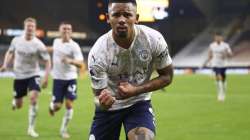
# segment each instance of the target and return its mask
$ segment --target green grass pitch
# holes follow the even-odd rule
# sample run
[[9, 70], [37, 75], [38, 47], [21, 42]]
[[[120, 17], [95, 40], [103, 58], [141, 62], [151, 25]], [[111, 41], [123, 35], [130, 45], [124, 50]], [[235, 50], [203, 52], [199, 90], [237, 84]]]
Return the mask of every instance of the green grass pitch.
[[[175, 77], [171, 86], [167, 88], [165, 92], [160, 90], [153, 94], [152, 101], [156, 117], [157, 133], [156, 140], [250, 140], [250, 75], [228, 75], [228, 91], [225, 102], [221, 103], [216, 100], [216, 85], [213, 77], [206, 75], [179, 75]], [[21, 110], [13, 111], [11, 109], [12, 91], [12, 79], [2, 78], [0, 80], [0, 140], [29, 140], [34, 139], [27, 136], [27, 128], [28, 98], [24, 98], [25, 104]], [[87, 77], [78, 81], [78, 98], [74, 105], [74, 116], [72, 121], [70, 122], [69, 129], [71, 136], [70, 140], [88, 140], [88, 135], [94, 111], [93, 98], [88, 78]], [[50, 82], [50, 86], [40, 93], [38, 117], [36, 125], [36, 129], [40, 136], [37, 140], [60, 140], [59, 131], [64, 110], [64, 108], [58, 112], [55, 117], [50, 117], [48, 113], [48, 107], [51, 95], [51, 80]], [[122, 130], [121, 140], [125, 140], [123, 131]]]

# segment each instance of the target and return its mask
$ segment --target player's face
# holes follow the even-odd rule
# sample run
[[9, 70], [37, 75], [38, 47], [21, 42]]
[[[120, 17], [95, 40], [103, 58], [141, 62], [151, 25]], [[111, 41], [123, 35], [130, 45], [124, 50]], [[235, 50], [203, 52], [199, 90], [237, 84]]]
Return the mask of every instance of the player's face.
[[136, 13], [136, 6], [131, 3], [113, 3], [109, 5], [109, 12], [107, 15], [107, 21], [111, 26], [114, 35], [119, 37], [122, 38], [126, 38], [130, 36], [133, 32], [134, 28], [133, 28], [135, 23], [138, 23], [138, 19], [139, 17]]
[[223, 41], [223, 37], [220, 35], [215, 35], [215, 37], [214, 38], [216, 42], [220, 42], [219, 43]]
[[61, 26], [60, 24], [59, 30], [61, 34], [62, 38], [68, 39], [71, 38], [72, 30], [72, 26], [69, 24], [62, 24]]
[[25, 35], [29, 37], [34, 36], [35, 36], [36, 28], [36, 23], [29, 21], [25, 22], [24, 25]]

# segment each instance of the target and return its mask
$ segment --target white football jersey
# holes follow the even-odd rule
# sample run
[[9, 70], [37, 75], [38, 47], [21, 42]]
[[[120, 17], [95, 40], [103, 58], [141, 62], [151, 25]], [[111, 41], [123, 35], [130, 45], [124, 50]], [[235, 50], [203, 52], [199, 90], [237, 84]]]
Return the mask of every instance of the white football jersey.
[[232, 54], [232, 52], [229, 46], [230, 45], [224, 42], [222, 42], [219, 44], [216, 42], [214, 42], [210, 44], [210, 49], [212, 53], [212, 57], [213, 55], [211, 62], [211, 66], [214, 67], [225, 67], [227, 62], [228, 54]]
[[40, 71], [39, 63], [39, 59], [45, 60], [49, 60], [50, 58], [45, 46], [39, 39], [35, 37], [31, 40], [26, 40], [24, 36], [18, 36], [20, 37], [15, 37], [12, 41], [10, 46], [9, 49], [10, 52], [14, 52], [14, 68], [15, 78], [18, 79], [25, 79], [34, 76], [39, 75]]
[[55, 39], [53, 43], [53, 64], [52, 75], [54, 79], [67, 80], [76, 79], [77, 77], [77, 67], [73, 65], [64, 63], [62, 61], [63, 58], [66, 57], [77, 60], [82, 61], [83, 61], [83, 56], [79, 44], [72, 40], [72, 39], [68, 42], [62, 42], [62, 39], [58, 39]]
[[[139, 85], [144, 83], [150, 80], [151, 73], [156, 69], [161, 69], [166, 67], [172, 63], [172, 61], [168, 51], [168, 47], [166, 42], [162, 35], [157, 31], [146, 26], [140, 25], [135, 25], [135, 29], [136, 33], [135, 38], [132, 44], [129, 49], [125, 49], [117, 45], [112, 36], [112, 30], [100, 37], [94, 45], [91, 50], [88, 57], [88, 69], [91, 77], [92, 85], [93, 89], [99, 89], [108, 88], [112, 92], [112, 96], [119, 97], [117, 91], [117, 87], [120, 82], [128, 82], [134, 85]], [[150, 100], [151, 96], [151, 93], [145, 93], [123, 100], [117, 100], [112, 106], [109, 110], [116, 110], [129, 107], [139, 101], [144, 100]]]

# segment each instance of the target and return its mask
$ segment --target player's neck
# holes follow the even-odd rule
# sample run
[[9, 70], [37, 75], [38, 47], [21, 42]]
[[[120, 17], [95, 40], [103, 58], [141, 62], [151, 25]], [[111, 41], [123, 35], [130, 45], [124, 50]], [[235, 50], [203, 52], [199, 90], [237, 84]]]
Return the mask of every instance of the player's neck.
[[25, 40], [29, 41], [33, 39], [34, 37], [35, 36], [25, 35]]
[[72, 38], [62, 38], [62, 42], [65, 43], [66, 42], [70, 42], [70, 39]]
[[219, 46], [222, 42], [223, 41], [216, 41], [216, 42]]
[[131, 48], [130, 47], [135, 37], [135, 31], [133, 31], [133, 33], [129, 36], [125, 38], [124, 38], [117, 36], [113, 35], [115, 34], [112, 35], [115, 42], [121, 47], [125, 49]]

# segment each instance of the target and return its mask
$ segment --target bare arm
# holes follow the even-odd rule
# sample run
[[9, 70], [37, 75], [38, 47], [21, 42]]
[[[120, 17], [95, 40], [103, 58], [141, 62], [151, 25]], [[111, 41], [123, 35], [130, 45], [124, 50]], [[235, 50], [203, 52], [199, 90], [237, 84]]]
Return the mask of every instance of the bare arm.
[[159, 76], [139, 86], [137, 86], [137, 88], [136, 93], [138, 94], [154, 91], [165, 87], [171, 84], [173, 77], [173, 69], [172, 65], [169, 66], [163, 69], [159, 70], [157, 70], [157, 72], [159, 75]]
[[230, 50], [230, 46], [227, 51], [227, 57], [233, 57], [233, 54], [231, 48]]
[[[173, 69], [172, 65], [167, 66], [167, 67], [157, 71], [159, 75], [158, 77], [151, 80], [143, 84], [138, 86], [134, 86], [128, 83], [129, 82], [123, 83], [122, 82], [118, 88], [119, 93], [121, 96], [122, 97], [117, 99], [123, 99], [138, 95], [144, 93], [154, 91], [162, 88], [171, 84], [173, 77]], [[110, 108], [115, 101], [116, 100], [115, 97], [112, 97], [111, 93], [108, 89], [104, 88], [105, 89], [93, 89], [93, 91], [99, 102], [102, 108], [106, 109]]]
[[210, 62], [213, 56], [212, 53], [211, 49], [209, 49], [208, 54], [208, 56], [206, 60], [202, 66], [202, 67], [206, 66], [208, 62]]
[[122, 98], [127, 98], [138, 95], [144, 93], [154, 91], [162, 88], [167, 86], [171, 84], [173, 77], [173, 66], [171, 65], [168, 66], [160, 70], [157, 70], [159, 76], [143, 84], [138, 86], [134, 86], [127, 82], [121, 83], [120, 84], [118, 88], [119, 94], [120, 94]]
[[6, 70], [8, 65], [13, 58], [14, 54], [14, 53], [8, 50], [5, 54], [4, 61], [2, 67], [1, 66], [0, 71], [5, 71]]
[[53, 51], [53, 47], [46, 47], [48, 53], [52, 53]]
[[65, 57], [61, 60], [65, 63], [70, 64], [75, 66], [79, 68], [83, 67], [84, 65], [83, 61], [81, 60], [77, 60], [66, 57]]
[[45, 63], [45, 73], [44, 78], [42, 82], [42, 88], [46, 88], [48, 84], [48, 79], [51, 67], [51, 63], [50, 59], [48, 60], [46, 60]]

